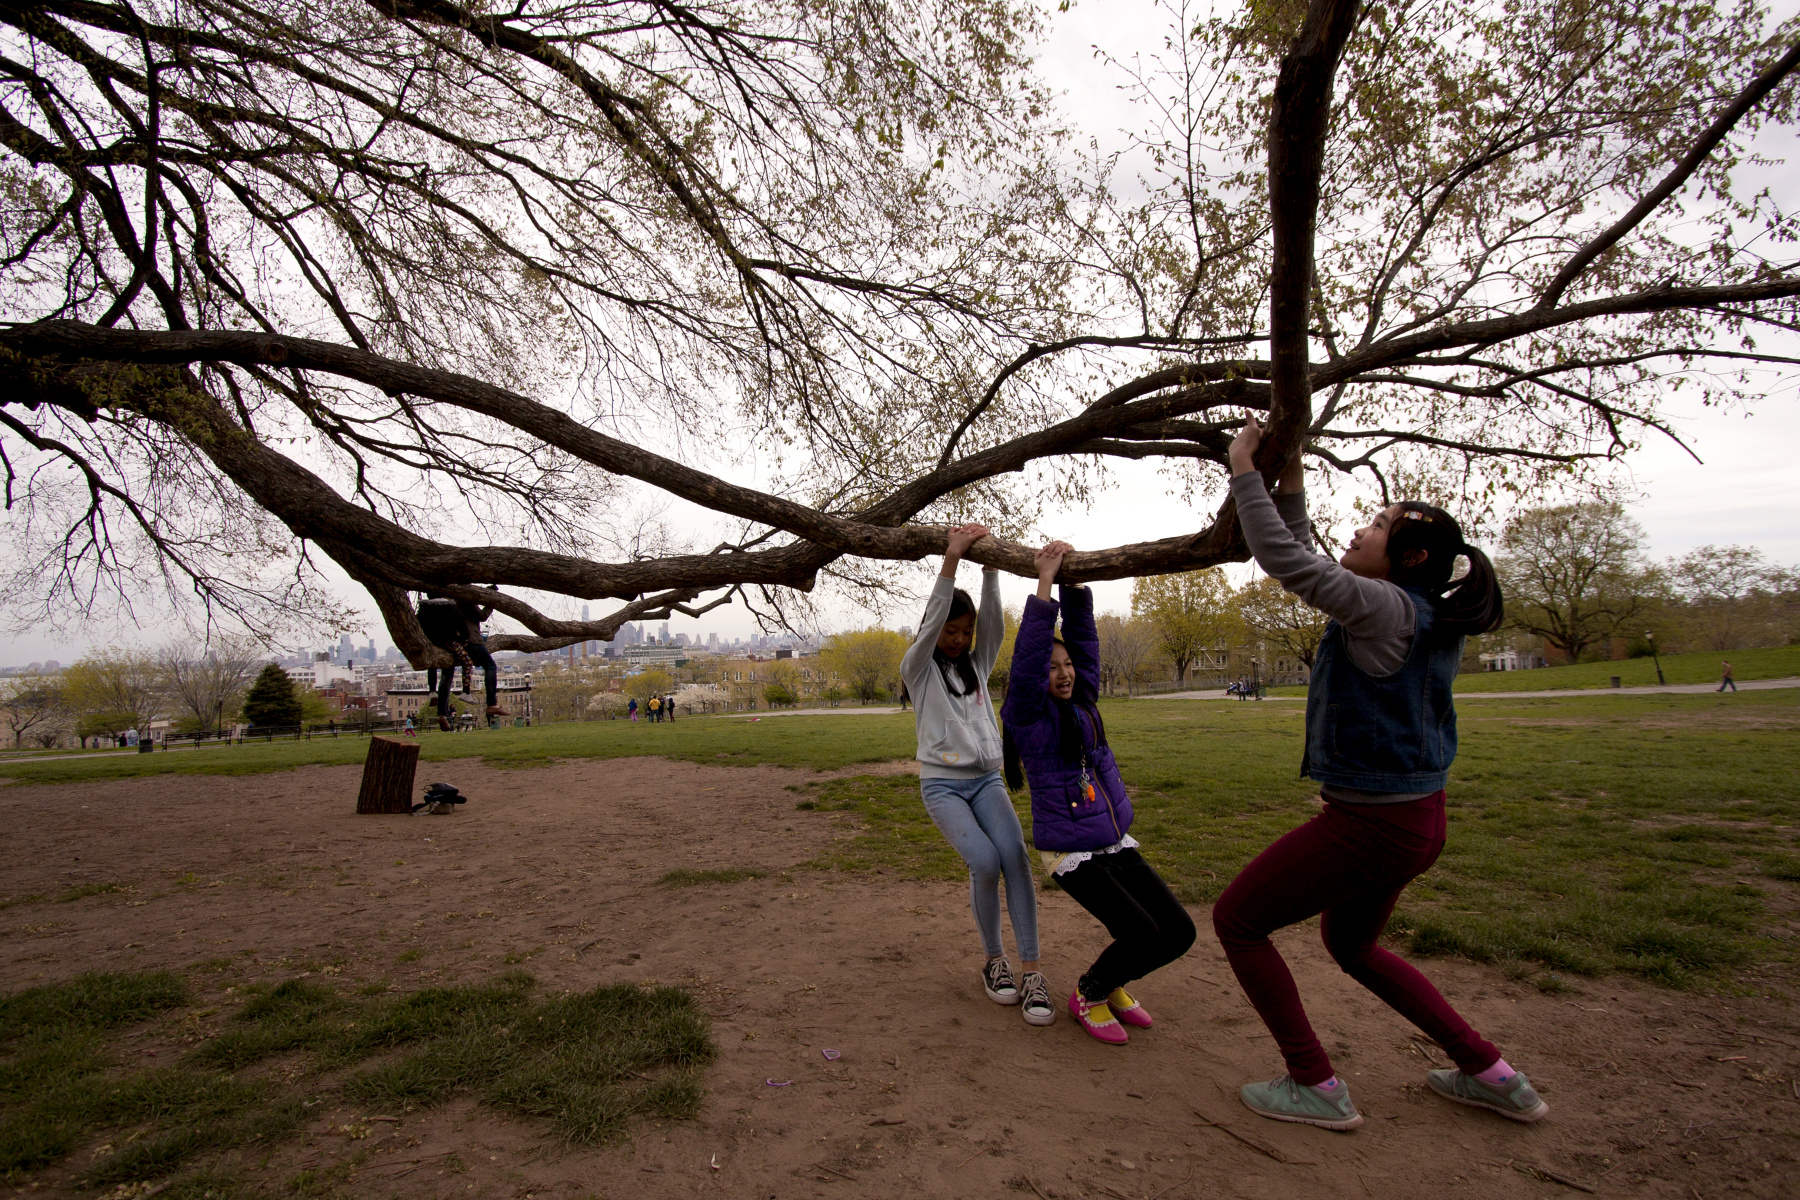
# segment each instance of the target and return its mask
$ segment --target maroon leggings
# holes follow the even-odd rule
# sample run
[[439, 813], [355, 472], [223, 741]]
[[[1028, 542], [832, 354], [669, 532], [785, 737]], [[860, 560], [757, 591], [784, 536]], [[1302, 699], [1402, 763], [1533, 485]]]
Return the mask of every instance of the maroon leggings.
[[1278, 1043], [1292, 1078], [1300, 1084], [1318, 1084], [1332, 1077], [1333, 1069], [1309, 1022], [1289, 970], [1268, 935], [1320, 913], [1322, 942], [1342, 969], [1434, 1039], [1465, 1072], [1478, 1073], [1500, 1060], [1498, 1050], [1473, 1030], [1420, 972], [1376, 943], [1404, 886], [1436, 862], [1446, 839], [1445, 796], [1441, 790], [1430, 797], [1397, 805], [1355, 805], [1327, 802], [1321, 814], [1277, 840], [1239, 874], [1214, 906], [1213, 926], [1242, 988]]

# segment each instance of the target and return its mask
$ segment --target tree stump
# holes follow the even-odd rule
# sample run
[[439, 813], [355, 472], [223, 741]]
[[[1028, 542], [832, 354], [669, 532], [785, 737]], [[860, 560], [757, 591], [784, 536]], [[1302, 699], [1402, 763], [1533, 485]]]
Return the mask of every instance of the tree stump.
[[356, 810], [357, 814], [406, 814], [411, 811], [414, 780], [420, 747], [417, 741], [407, 742], [389, 738], [373, 737], [365, 763]]

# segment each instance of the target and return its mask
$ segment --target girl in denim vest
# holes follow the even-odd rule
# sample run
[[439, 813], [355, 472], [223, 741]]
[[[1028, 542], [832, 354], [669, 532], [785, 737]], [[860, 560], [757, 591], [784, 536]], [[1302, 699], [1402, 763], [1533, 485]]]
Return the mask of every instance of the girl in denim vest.
[[[1101, 921], [1115, 938], [1082, 977], [1067, 1003], [1071, 1014], [1087, 1033], [1106, 1044], [1127, 1043], [1126, 1025], [1145, 1030], [1153, 1024], [1150, 1014], [1123, 987], [1174, 960], [1191, 948], [1197, 933], [1187, 912], [1141, 855], [1129, 833], [1134, 816], [1097, 711], [1099, 652], [1091, 591], [1079, 585], [1062, 584], [1060, 604], [1050, 599], [1050, 586], [1071, 546], [1053, 541], [1036, 554], [1040, 582], [1035, 596], [1028, 597], [1016, 639], [1003, 714], [1006, 781], [1015, 790], [1030, 782], [1034, 843], [1063, 890]], [[1059, 610], [1063, 621], [1062, 638], [1054, 636]]]
[[[1502, 599], [1491, 565], [1444, 510], [1412, 500], [1390, 506], [1353, 537], [1340, 563], [1313, 553], [1299, 456], [1282, 475], [1274, 499], [1252, 462], [1262, 431], [1252, 416], [1230, 445], [1231, 487], [1246, 540], [1260, 567], [1298, 597], [1332, 617], [1314, 663], [1308, 690], [1303, 773], [1319, 783], [1323, 812], [1275, 842], [1243, 870], [1214, 906], [1214, 927], [1236, 976], [1280, 1047], [1288, 1069], [1282, 1078], [1241, 1088], [1245, 1105], [1267, 1117], [1342, 1130], [1363, 1122], [1308, 1022], [1291, 975], [1268, 935], [1319, 914], [1322, 940], [1341, 968], [1437, 1041], [1457, 1067], [1428, 1073], [1428, 1086], [1444, 1098], [1530, 1123], [1549, 1111], [1535, 1091], [1417, 970], [1376, 943], [1403, 888], [1435, 862], [1446, 840], [1445, 781], [1458, 744], [1451, 690], [1466, 635], [1487, 632], [1502, 619]], [[1457, 557], [1469, 559], [1468, 574], [1450, 581]]]
[[[947, 553], [914, 641], [902, 658], [901, 674], [915, 707], [922, 794], [926, 812], [969, 867], [971, 906], [987, 958], [981, 973], [986, 996], [1002, 1005], [1020, 1005], [1027, 1024], [1049, 1025], [1055, 1015], [1044, 976], [1039, 972], [1035, 881], [1018, 819], [1001, 776], [1002, 744], [987, 686], [1005, 633], [997, 570], [985, 569], [980, 609], [955, 583], [956, 568], [969, 547], [990, 532], [981, 524], [968, 524], [950, 533]], [[1002, 880], [1024, 976], [1015, 982], [1001, 942], [999, 888]]]

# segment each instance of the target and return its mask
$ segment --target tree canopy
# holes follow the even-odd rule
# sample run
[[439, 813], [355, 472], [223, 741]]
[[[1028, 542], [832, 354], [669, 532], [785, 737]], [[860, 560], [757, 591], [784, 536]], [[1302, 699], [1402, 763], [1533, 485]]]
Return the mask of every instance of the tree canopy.
[[1516, 514], [1507, 525], [1496, 567], [1505, 595], [1508, 622], [1516, 628], [1543, 638], [1572, 662], [1578, 661], [1585, 650], [1625, 630], [1626, 625], [1645, 611], [1655, 587], [1641, 552], [1642, 531], [1617, 501], [1591, 501], [1529, 509]]
[[842, 679], [849, 692], [865, 704], [898, 687], [901, 661], [909, 643], [906, 638], [897, 632], [873, 628], [834, 635], [821, 650], [821, 661], [824, 667]]
[[1234, 616], [1233, 591], [1223, 572], [1213, 568], [1138, 579], [1132, 591], [1132, 616], [1148, 622], [1175, 669], [1177, 682], [1185, 681], [1189, 665], [1208, 651], [1219, 651], [1228, 641]]
[[[1204, 504], [1222, 493], [1225, 445], [1246, 409], [1268, 413], [1265, 472], [1304, 452], [1318, 469], [1471, 506], [1524, 493], [1669, 430], [1662, 402], [1676, 384], [1726, 402], [1751, 389], [1748, 373], [1795, 366], [1758, 337], [1800, 326], [1791, 219], [1739, 171], [1764, 124], [1793, 122], [1800, 37], [1753, 2], [1727, 7], [1283, 0], [1201, 20], [1175, 5], [1173, 37], [1129, 72], [1150, 113], [1144, 186], [1068, 166], [1031, 52], [1039, 19], [1029, 3], [521, 3], [502, 13], [443, 0], [47, 0], [0, 8], [0, 189], [0, 420], [13, 568], [0, 592], [12, 610], [64, 617], [153, 579], [265, 632], [285, 621], [346, 621], [316, 586], [315, 551], [363, 585], [414, 665], [449, 665], [420, 634], [405, 593], [426, 588], [496, 607], [531, 631], [494, 637], [493, 648], [545, 649], [612, 634], [626, 621], [744, 601], [769, 614], [815, 586], [879, 587], [879, 564], [942, 551], [946, 522], [976, 511], [1018, 539], [1042, 504], [1087, 494], [1109, 469], [1151, 458]], [[1070, 554], [1067, 580], [1183, 572], [1245, 555], [1228, 501], [1184, 536]], [[632, 522], [628, 495], [647, 488], [734, 521], [738, 534], [710, 548]], [[592, 622], [551, 617], [517, 590], [619, 603]], [[719, 458], [760, 446], [774, 472], [758, 489], [728, 481]], [[996, 536], [968, 556], [1029, 577], [1030, 549]]]
[[252, 727], [286, 727], [300, 724], [305, 716], [303, 698], [285, 672], [278, 664], [268, 663], [263, 667], [250, 686], [242, 706], [243, 719]]

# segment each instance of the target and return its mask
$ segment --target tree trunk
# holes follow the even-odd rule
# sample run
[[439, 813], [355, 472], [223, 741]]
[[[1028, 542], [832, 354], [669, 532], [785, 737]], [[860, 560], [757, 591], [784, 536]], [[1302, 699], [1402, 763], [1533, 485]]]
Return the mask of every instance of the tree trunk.
[[413, 800], [413, 787], [420, 746], [417, 742], [405, 742], [391, 738], [373, 737], [365, 764], [356, 811], [360, 814], [405, 814], [410, 812]]

